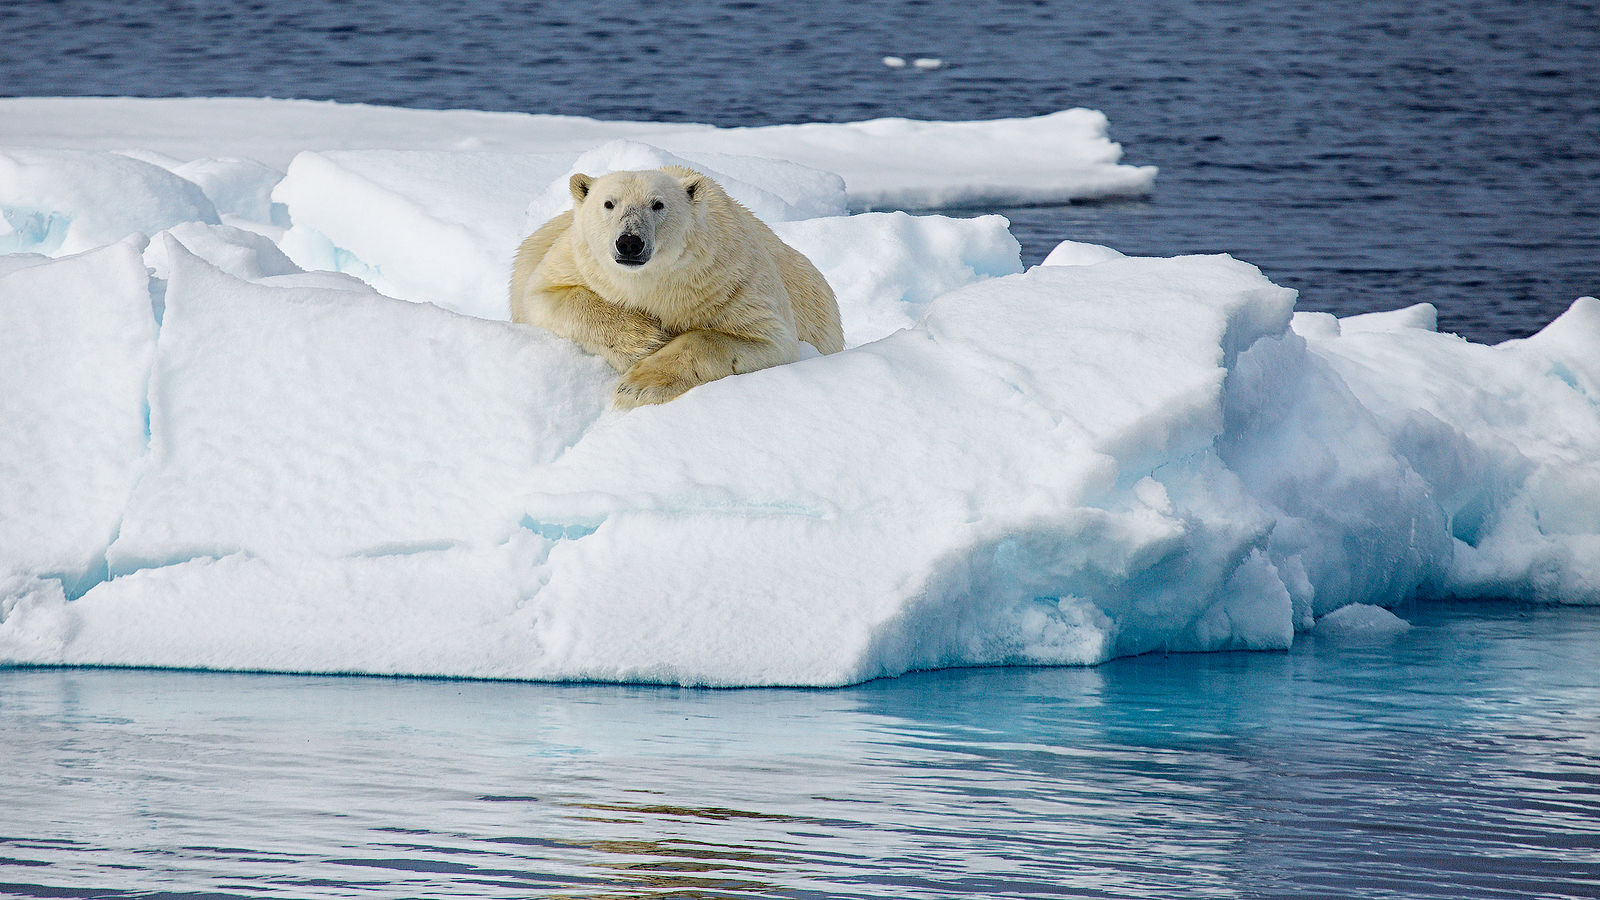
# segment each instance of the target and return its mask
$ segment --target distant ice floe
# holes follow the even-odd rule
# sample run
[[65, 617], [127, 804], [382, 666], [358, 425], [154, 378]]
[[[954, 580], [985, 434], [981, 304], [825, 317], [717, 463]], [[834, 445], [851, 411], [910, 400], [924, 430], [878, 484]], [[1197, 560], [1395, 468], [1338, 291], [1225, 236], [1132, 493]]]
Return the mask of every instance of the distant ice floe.
[[[129, 98], [0, 98], [0, 147], [109, 151], [134, 150], [163, 157], [174, 167], [197, 160], [250, 159], [282, 172], [301, 151], [389, 150], [472, 151], [507, 154], [570, 154], [570, 158], [613, 140], [639, 141], [681, 156], [716, 153], [782, 160], [844, 176], [850, 208], [933, 208], [991, 203], [1040, 203], [1149, 194], [1157, 168], [1121, 164], [1121, 146], [1109, 140], [1106, 116], [1096, 110], [1072, 109], [1036, 117], [964, 122], [935, 122], [890, 118], [851, 123], [727, 128], [676, 123], [612, 122], [576, 117], [457, 110], [431, 111], [312, 101], [223, 98], [151, 99]], [[539, 190], [544, 186], [503, 179], [497, 185], [503, 191]], [[249, 173], [235, 172], [234, 177], [249, 182]]]
[[[939, 58], [929, 57], [919, 57], [911, 60], [910, 65], [916, 70], [931, 70], [945, 67], [945, 61]], [[889, 68], [900, 69], [905, 68], [908, 63], [905, 57], [891, 55], [882, 57], [882, 63]]]
[[[571, 146], [507, 146], [537, 118], [235, 101], [0, 101], [0, 316], [0, 664], [125, 665], [727, 685], [838, 685], [925, 667], [994, 664], [1087, 664], [1151, 650], [1281, 649], [1313, 627], [1319, 635], [1397, 633], [1405, 624], [1384, 609], [1416, 595], [1600, 604], [1600, 300], [1584, 298], [1534, 337], [1489, 348], [1437, 333], [1431, 306], [1346, 318], [1293, 312], [1294, 294], [1227, 256], [1146, 259], [1069, 241], [1025, 273], [1004, 219], [860, 212], [851, 175], [759, 152], [788, 134], [796, 147], [828, 147], [904, 199], [880, 153], [908, 130], [968, 141], [971, 154], [919, 175], [940, 196], [972, 196], [986, 140], [1052, 123], [881, 123], [728, 130], [545, 121]], [[507, 260], [523, 233], [565, 205], [567, 175], [684, 161], [710, 171], [820, 268], [841, 299], [847, 350], [708, 384], [667, 405], [620, 413], [607, 408], [616, 373], [564, 340], [504, 321]], [[287, 159], [241, 152], [249, 110], [279, 133], [262, 144], [370, 132], [394, 147], [308, 144]], [[213, 109], [218, 132], [180, 141], [172, 110]], [[1031, 165], [1026, 148], [989, 158], [992, 169]]]

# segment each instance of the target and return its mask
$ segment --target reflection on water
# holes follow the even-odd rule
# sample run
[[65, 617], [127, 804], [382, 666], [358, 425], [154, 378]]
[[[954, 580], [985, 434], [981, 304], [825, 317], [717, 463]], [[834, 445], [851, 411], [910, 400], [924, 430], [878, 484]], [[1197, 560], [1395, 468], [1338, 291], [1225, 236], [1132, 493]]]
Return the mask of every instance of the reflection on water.
[[1600, 874], [1600, 610], [1451, 605], [1403, 610], [1418, 626], [1395, 640], [1366, 645], [1305, 638], [1291, 653], [1148, 656], [1089, 669], [1005, 669], [932, 672], [835, 691], [736, 691], [127, 671], [0, 670], [0, 801], [0, 894], [42, 897], [875, 897], [1596, 896]]

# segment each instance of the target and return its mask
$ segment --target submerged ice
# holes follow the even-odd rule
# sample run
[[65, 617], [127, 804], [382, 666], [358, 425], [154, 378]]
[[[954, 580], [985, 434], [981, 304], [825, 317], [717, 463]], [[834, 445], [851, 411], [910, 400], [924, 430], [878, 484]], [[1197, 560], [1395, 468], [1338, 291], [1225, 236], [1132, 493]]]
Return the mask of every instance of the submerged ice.
[[[389, 128], [389, 148], [304, 137], [340, 109], [293, 104], [256, 106], [305, 143], [298, 156], [251, 161], [223, 135], [121, 155], [85, 143], [116, 109], [64, 103], [66, 151], [1, 148], [0, 205], [10, 226], [0, 277], [0, 663], [133, 665], [735, 685], [840, 684], [927, 667], [1009, 663], [1088, 664], [1145, 651], [1286, 648], [1300, 631], [1390, 633], [1404, 625], [1383, 609], [1417, 594], [1600, 603], [1600, 300], [1585, 298], [1534, 338], [1489, 348], [1435, 332], [1431, 307], [1347, 318], [1293, 312], [1294, 294], [1230, 257], [1137, 258], [1070, 241], [1025, 273], [1003, 219], [846, 212], [876, 189], [908, 201], [976, 196], [1045, 155], [1019, 123], [975, 123], [955, 164], [962, 122], [788, 127], [793, 131], [678, 129], [547, 121], [541, 146], [454, 151], [426, 143], [463, 114], [342, 110]], [[606, 407], [616, 373], [563, 340], [503, 321], [505, 262], [524, 231], [558, 210], [567, 174], [685, 161], [708, 170], [818, 266], [841, 299], [847, 350], [709, 384], [669, 404], [620, 414]], [[923, 127], [941, 172], [886, 161], [873, 142]], [[166, 107], [130, 100], [127, 131]], [[1052, 183], [1071, 181], [1070, 153]]]

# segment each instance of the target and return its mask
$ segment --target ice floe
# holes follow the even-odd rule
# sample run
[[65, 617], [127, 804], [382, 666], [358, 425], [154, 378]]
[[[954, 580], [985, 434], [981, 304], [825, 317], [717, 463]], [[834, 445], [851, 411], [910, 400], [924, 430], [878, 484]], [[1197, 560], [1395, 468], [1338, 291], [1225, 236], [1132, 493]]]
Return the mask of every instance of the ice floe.
[[[1293, 312], [1294, 294], [1228, 256], [1141, 258], [1070, 240], [1025, 273], [1003, 219], [858, 211], [879, 196], [911, 207], [1003, 191], [1053, 164], [1059, 187], [1102, 164], [1124, 170], [1104, 148], [1044, 159], [1040, 136], [1068, 126], [1104, 136], [1098, 113], [992, 123], [872, 123], [719, 129], [260, 101], [0, 101], [0, 242], [0, 454], [0, 664], [92, 664], [731, 685], [837, 685], [918, 668], [984, 664], [1087, 664], [1151, 650], [1284, 649], [1301, 633], [1398, 631], [1388, 607], [1418, 595], [1600, 604], [1600, 300], [1585, 297], [1538, 335], [1491, 348], [1438, 332], [1431, 306], [1346, 318]], [[504, 320], [508, 256], [526, 230], [561, 208], [567, 174], [677, 162], [706, 168], [818, 266], [840, 297], [848, 346], [843, 352], [707, 384], [666, 405], [621, 413], [607, 407], [616, 373], [567, 342]], [[184, 137], [181, 111], [211, 110], [214, 131]], [[909, 144], [943, 168], [886, 153]]]

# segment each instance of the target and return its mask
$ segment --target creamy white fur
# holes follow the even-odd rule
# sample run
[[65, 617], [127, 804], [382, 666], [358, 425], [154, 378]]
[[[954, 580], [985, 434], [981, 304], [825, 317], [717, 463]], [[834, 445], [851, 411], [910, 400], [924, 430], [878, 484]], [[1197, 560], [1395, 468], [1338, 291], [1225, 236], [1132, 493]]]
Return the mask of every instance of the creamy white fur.
[[[601, 356], [624, 375], [615, 395], [619, 407], [669, 401], [697, 384], [797, 360], [801, 340], [828, 354], [844, 347], [838, 307], [831, 289], [815, 267], [703, 174], [679, 166], [649, 171], [617, 172], [597, 178], [578, 174], [569, 181], [575, 208], [554, 217], [523, 242], [514, 261], [510, 293], [512, 320], [541, 326]], [[637, 234], [649, 250], [648, 262], [632, 267], [616, 260], [615, 243], [622, 233]]]

